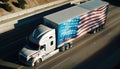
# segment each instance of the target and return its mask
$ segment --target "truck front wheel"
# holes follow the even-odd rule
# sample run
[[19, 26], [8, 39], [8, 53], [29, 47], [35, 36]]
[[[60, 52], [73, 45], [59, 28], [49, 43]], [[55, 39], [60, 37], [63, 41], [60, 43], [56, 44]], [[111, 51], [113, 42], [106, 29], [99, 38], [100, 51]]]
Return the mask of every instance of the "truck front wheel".
[[38, 64], [42, 62], [42, 59], [41, 58], [37, 60], [36, 61], [34, 64], [34, 66], [38, 66]]

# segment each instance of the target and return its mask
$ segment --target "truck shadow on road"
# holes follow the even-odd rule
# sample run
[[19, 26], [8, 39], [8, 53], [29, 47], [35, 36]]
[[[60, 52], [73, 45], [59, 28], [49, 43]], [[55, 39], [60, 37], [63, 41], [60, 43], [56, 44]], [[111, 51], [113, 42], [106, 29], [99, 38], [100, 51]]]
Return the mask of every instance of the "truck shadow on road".
[[[26, 43], [25, 40], [25, 37], [29, 35], [38, 25], [43, 23], [43, 16], [59, 11], [65, 9], [69, 7], [74, 6], [74, 3], [72, 6], [69, 2], [68, 4], [65, 4], [56, 8], [51, 9], [47, 11], [42, 12], [32, 16], [19, 20], [18, 21], [14, 26], [14, 29], [7, 31], [1, 34], [0, 35], [0, 53], [1, 57], [0, 55], [0, 60], [2, 60], [6, 62], [14, 63], [20, 65], [22, 64], [18, 63], [18, 52], [25, 44]], [[16, 41], [22, 38], [24, 38], [24, 39], [23, 39], [19, 41]], [[1, 66], [3, 67], [5, 67], [0, 64], [0, 68]], [[10, 44], [14, 42], [17, 42], [13, 44]], [[11, 55], [9, 54], [11, 54], [11, 51], [13, 55]], [[6, 58], [6, 55], [9, 55], [11, 56], [7, 56]], [[17, 51], [15, 51], [16, 49]], [[5, 59], [4, 57], [5, 56]]]
[[[120, 41], [119, 43], [120, 39], [120, 34], [118, 35], [112, 39], [111, 40], [106, 46], [97, 52], [93, 55], [91, 56], [87, 59], [81, 63], [80, 63], [71, 69], [110, 69], [108, 68], [112, 66], [106, 66], [103, 64], [108, 64], [112, 65], [117, 64], [113, 61], [113, 58], [112, 60], [111, 57], [115, 57], [116, 58], [114, 60], [118, 60], [119, 60], [120, 56], [120, 55], [116, 55], [118, 56], [116, 57], [114, 55], [115, 52], [120, 50]], [[116, 67], [112, 69], [120, 69], [120, 65], [119, 68]], [[109, 63], [109, 61], [112, 61], [114, 62], [110, 63]], [[118, 51], [117, 54], [119, 53]], [[117, 58], [119, 59], [116, 59]]]
[[0, 69], [14, 69], [12, 67], [8, 67], [1, 65], [0, 64]]

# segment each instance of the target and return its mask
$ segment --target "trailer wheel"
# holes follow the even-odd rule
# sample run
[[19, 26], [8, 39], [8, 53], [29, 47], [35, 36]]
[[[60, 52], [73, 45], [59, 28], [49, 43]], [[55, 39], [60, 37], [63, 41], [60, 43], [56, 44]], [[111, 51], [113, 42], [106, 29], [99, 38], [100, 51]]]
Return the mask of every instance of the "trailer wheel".
[[96, 30], [98, 33], [100, 31], [100, 27], [99, 26]]
[[64, 47], [66, 48], [64, 49], [68, 50], [69, 49], [69, 45]]
[[72, 42], [69, 43], [69, 48], [74, 47], [72, 46], [73, 42]]
[[101, 26], [98, 28], [100, 32], [102, 30]]
[[105, 25], [102, 25], [101, 28], [104, 29], [105, 27]]
[[92, 30], [87, 33], [92, 34], [93, 34], [93, 31], [95, 30]]
[[94, 34], [97, 32], [95, 28], [93, 31], [93, 35]]
[[99, 29], [100, 29], [100, 31], [104, 29], [104, 25], [101, 25]]
[[68, 47], [72, 48], [74, 46], [71, 45]]
[[103, 28], [103, 26], [101, 26], [100, 29], [101, 31]]

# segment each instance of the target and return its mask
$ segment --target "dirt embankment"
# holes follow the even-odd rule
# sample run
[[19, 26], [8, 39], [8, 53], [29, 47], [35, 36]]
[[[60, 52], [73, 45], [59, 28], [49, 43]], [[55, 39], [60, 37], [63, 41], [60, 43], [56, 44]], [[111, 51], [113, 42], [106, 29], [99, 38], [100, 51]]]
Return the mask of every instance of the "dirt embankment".
[[[20, 8], [19, 8], [14, 5], [13, 3], [18, 3], [18, 0], [10, 0], [7, 2], [10, 6], [12, 9], [12, 11], [10, 12], [6, 11], [4, 8], [3, 9], [1, 5], [4, 4], [6, 4], [0, 0], [0, 16], [6, 15], [10, 13], [13, 13], [18, 11], [25, 10]], [[24, 0], [26, 1], [25, 8], [25, 9], [33, 7], [47, 3], [52, 2], [57, 0]]]

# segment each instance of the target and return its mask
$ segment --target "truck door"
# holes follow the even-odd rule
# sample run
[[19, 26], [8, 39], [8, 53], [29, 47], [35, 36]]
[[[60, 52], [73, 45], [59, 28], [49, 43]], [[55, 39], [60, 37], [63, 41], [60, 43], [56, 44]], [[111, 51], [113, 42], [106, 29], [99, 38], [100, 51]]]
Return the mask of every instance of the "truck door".
[[45, 51], [45, 53], [49, 53], [55, 50], [56, 46], [56, 40], [55, 33], [55, 29], [54, 29], [50, 31], [45, 34], [44, 35], [40, 40], [40, 45], [45, 46], [43, 47]]

